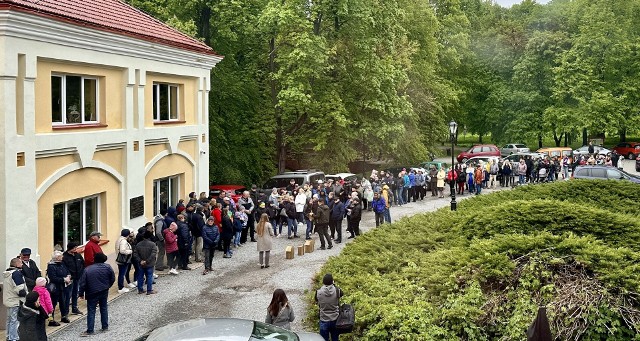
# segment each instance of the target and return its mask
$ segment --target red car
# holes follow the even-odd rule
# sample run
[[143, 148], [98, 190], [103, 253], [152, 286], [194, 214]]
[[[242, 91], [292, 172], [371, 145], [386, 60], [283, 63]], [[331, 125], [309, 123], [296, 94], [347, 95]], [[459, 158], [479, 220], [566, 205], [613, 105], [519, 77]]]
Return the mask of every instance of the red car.
[[499, 149], [494, 145], [485, 144], [483, 145], [476, 145], [470, 148], [468, 151], [462, 152], [457, 156], [458, 163], [464, 163], [470, 158], [479, 156], [486, 157], [497, 157], [497, 158], [501, 157], [501, 153]]
[[640, 155], [640, 143], [636, 142], [621, 142], [612, 149], [622, 156], [626, 157], [631, 160], [635, 159], [636, 156]]
[[239, 185], [210, 185], [210, 196], [213, 198], [217, 198], [222, 191], [224, 191], [237, 203], [239, 198], [243, 195], [241, 194], [248, 189], [243, 186]]

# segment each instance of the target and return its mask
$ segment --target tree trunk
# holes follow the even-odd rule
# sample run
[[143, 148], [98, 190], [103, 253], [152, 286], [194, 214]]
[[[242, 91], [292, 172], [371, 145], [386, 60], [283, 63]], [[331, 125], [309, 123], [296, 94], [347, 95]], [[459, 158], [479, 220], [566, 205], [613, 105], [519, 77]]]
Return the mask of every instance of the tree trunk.
[[198, 35], [204, 39], [204, 43], [211, 46], [210, 22], [211, 18], [211, 9], [208, 5], [204, 5], [200, 10], [197, 26], [198, 31]]
[[479, 135], [479, 143], [482, 144], [483, 142], [483, 135], [481, 132]]
[[542, 135], [540, 134], [538, 134], [538, 147], [539, 149], [543, 147], [543, 142]]
[[562, 142], [562, 138], [564, 134], [565, 133], [560, 134], [560, 136], [558, 136], [554, 129], [553, 134], [553, 136], [555, 144], [556, 147], [560, 147], [560, 143]]
[[620, 137], [620, 142], [626, 142], [626, 132], [627, 132], [626, 128], [622, 128], [624, 129], [620, 129], [619, 133]]
[[583, 139], [582, 145], [588, 145], [588, 140], [587, 129], [585, 128], [583, 128], [582, 137], [582, 141]]
[[564, 143], [564, 147], [568, 147], [568, 145], [569, 133], [565, 133]]

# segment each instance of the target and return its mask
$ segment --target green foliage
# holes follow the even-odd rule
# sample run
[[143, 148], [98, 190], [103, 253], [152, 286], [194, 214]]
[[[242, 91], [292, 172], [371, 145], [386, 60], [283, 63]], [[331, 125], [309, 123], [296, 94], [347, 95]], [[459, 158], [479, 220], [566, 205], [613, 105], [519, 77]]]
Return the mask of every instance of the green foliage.
[[[637, 186], [626, 182], [576, 180], [536, 186], [527, 186], [461, 201], [457, 213], [445, 209], [404, 219], [367, 233], [346, 247], [340, 255], [329, 260], [320, 273], [330, 272], [346, 294], [344, 301], [354, 303], [357, 313], [355, 338], [367, 340], [494, 340], [521, 340], [539, 305], [546, 305], [554, 334], [560, 339], [632, 339], [640, 327], [640, 304], [637, 300], [640, 289], [640, 234], [637, 202], [640, 196]], [[314, 310], [308, 320], [318, 318]]]

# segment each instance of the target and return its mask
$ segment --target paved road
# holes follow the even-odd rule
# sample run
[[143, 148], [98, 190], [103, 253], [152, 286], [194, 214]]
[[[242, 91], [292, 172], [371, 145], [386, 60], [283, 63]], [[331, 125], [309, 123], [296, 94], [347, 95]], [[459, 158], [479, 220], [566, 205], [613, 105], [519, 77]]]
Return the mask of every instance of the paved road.
[[[279, 238], [274, 241], [270, 269], [259, 269], [255, 243], [249, 243], [237, 250], [232, 259], [223, 259], [218, 251], [214, 258], [215, 273], [203, 276], [199, 270], [184, 272], [177, 276], [163, 276], [158, 279], [155, 287], [159, 293], [151, 296], [139, 295], [133, 293], [122, 295], [109, 305], [110, 330], [87, 339], [105, 339], [132, 340], [157, 327], [180, 320], [202, 317], [233, 317], [263, 320], [273, 291], [278, 287], [285, 290], [296, 314], [296, 319], [292, 326], [292, 330], [303, 330], [302, 320], [307, 314], [307, 309], [316, 309], [307, 305], [303, 295], [312, 287], [312, 278], [330, 256], [338, 255], [345, 244], [339, 244], [331, 250], [319, 250], [291, 260], [285, 260], [284, 252], [286, 245], [302, 245], [303, 239], [289, 240], [285, 238]], [[391, 209], [392, 221], [419, 213], [430, 212], [449, 205], [449, 198], [439, 199], [428, 197], [426, 200]], [[81, 332], [86, 329], [86, 319], [83, 318], [53, 335], [51, 340], [76, 340]], [[364, 212], [361, 229], [367, 231], [375, 227], [372, 212]], [[625, 170], [635, 175], [634, 162], [626, 160]], [[99, 317], [95, 329], [100, 330]], [[483, 195], [493, 191], [483, 190]], [[315, 234], [316, 246], [320, 246]]]

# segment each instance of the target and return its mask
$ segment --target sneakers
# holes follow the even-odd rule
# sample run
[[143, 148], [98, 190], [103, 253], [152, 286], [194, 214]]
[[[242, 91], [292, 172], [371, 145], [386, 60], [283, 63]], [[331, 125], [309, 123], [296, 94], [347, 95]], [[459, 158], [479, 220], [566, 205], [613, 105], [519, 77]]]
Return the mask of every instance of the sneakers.
[[65, 323], [69, 323], [71, 322], [68, 318], [67, 316], [63, 316], [61, 319], [61, 322]]
[[127, 293], [130, 291], [128, 288], [124, 288], [123, 286], [123, 288], [118, 290], [119, 295], [120, 294]]
[[225, 258], [231, 258], [231, 256], [227, 254], [226, 254], [222, 257]]
[[175, 275], [178, 275], [179, 273], [175, 268], [171, 268], [173, 269], [170, 269], [168, 273]]
[[207, 270], [206, 268], [202, 273], [202, 275], [207, 275], [209, 272], [208, 268]]
[[128, 286], [130, 288], [136, 288], [137, 284], [136, 282], [131, 282], [133, 283], [129, 283]]
[[50, 320], [48, 324], [48, 326], [60, 326], [60, 323], [54, 320]]
[[158, 277], [158, 275], [154, 273], [153, 276], [154, 279], [157, 279]]
[[83, 332], [79, 335], [82, 337], [86, 337], [91, 336], [96, 334], [94, 332], [90, 332], [86, 331], [84, 332]]

